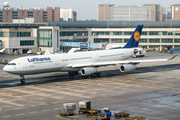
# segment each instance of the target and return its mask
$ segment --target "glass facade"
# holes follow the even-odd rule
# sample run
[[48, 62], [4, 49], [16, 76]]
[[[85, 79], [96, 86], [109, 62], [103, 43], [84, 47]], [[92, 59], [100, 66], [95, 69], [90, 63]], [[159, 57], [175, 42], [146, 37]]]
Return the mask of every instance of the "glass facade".
[[173, 39], [162, 39], [162, 41], [161, 39], [162, 43], [173, 43]]
[[140, 41], [138, 42], [143, 43], [147, 43], [147, 39], [140, 39]]
[[60, 32], [60, 36], [88, 36], [88, 31], [68, 31], [66, 32]]
[[162, 18], [163, 16], [162, 20], [164, 21], [167, 20], [171, 20], [172, 18], [172, 7], [163, 7], [162, 10], [163, 8], [162, 13], [163, 11], [162, 15], [163, 13]]
[[31, 37], [31, 32], [17, 32], [17, 37]]
[[109, 43], [109, 39], [105, 39], [95, 38], [94, 41], [94, 43], [103, 43], [101, 42], [105, 43]]
[[59, 40], [62, 42], [87, 42], [89, 40], [87, 39], [75, 39], [71, 40]]
[[20, 42], [20, 46], [33, 46], [34, 44], [34, 40], [21, 40]]
[[122, 39], [111, 39], [111, 43], [122, 43], [123, 42]]
[[3, 32], [0, 32], [0, 37], [3, 37]]
[[38, 46], [52, 47], [52, 30], [50, 29], [38, 29], [37, 32]]
[[160, 39], [149, 39], [149, 43], [160, 43]]
[[[94, 31], [93, 30], [92, 35], [132, 35], [134, 31]], [[145, 31], [144, 33], [143, 31], [141, 35], [180, 35], [180, 31]]]
[[111, 20], [116, 21], [150, 21], [150, 7], [148, 6], [140, 6], [142, 7], [136, 6], [119, 6], [117, 7], [113, 7], [109, 8], [110, 20], [113, 21]]
[[180, 43], [180, 39], [174, 39], [174, 43]]

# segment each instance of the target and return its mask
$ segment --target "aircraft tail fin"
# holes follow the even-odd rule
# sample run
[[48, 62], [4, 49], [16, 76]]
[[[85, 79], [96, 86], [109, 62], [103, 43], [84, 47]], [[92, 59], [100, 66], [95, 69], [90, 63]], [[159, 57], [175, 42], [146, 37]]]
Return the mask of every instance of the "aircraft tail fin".
[[50, 55], [51, 53], [50, 54], [49, 50], [48, 48], [44, 54], [46, 55]]
[[127, 43], [123, 48], [129, 48], [138, 47], [139, 42], [142, 30], [143, 26], [144, 25], [138, 25], [136, 29], [133, 33], [131, 37]]
[[4, 48], [0, 50], [0, 52], [2, 52], [6, 49]]

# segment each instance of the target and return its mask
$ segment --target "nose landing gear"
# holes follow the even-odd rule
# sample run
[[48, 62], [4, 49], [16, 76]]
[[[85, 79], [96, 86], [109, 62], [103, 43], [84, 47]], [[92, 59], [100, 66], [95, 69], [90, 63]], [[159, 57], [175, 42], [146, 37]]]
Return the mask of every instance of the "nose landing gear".
[[24, 75], [20, 75], [21, 79], [21, 81], [20, 79], [21, 83], [25, 83], [26, 79], [25, 81]]

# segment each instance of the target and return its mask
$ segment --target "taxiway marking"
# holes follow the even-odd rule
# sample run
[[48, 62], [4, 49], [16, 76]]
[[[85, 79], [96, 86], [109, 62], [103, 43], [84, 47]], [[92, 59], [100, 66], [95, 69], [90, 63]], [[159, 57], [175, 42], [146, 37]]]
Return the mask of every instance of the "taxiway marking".
[[46, 112], [51, 110], [42, 110], [42, 112]]
[[99, 84], [103, 85], [102, 84], [117, 85], [127, 86], [140, 87], [150, 88], [161, 89], [159, 88], [164, 89], [175, 89], [170, 91], [175, 92], [177, 92], [174, 90], [180, 90], [179, 88], [172, 87], [174, 88], [171, 87], [157, 86], [144, 85], [138, 84], [134, 84], [120, 83], [109, 83], [105, 82], [107, 83], [99, 82], [94, 82], [80, 81], [82, 82], [77, 81], [73, 81], [73, 83], [77, 83], [90, 84], [97, 84], [95, 85]]
[[11, 115], [7, 116], [3, 116], [0, 118], [4, 118], [11, 117]]
[[32, 112], [29, 112], [29, 114], [34, 114], [38, 112], [36, 111]]
[[21, 114], [17, 114], [14, 116], [20, 116], [25, 114], [23, 113]]

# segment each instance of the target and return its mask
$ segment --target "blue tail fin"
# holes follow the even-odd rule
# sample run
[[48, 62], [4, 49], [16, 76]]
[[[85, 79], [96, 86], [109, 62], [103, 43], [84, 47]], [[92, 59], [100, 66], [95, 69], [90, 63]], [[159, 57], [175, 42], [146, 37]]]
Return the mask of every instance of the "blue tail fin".
[[133, 33], [131, 37], [127, 43], [123, 48], [129, 48], [138, 47], [139, 42], [142, 30], [143, 26], [144, 25], [138, 25], [136, 29]]

